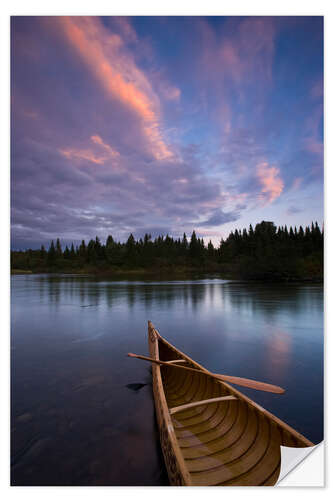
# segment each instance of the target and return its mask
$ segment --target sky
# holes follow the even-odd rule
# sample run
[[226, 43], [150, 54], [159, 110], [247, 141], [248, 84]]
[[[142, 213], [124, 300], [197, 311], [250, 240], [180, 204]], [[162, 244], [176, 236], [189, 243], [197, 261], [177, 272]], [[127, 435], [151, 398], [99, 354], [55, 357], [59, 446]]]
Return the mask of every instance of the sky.
[[116, 240], [125, 241], [132, 232], [137, 239], [148, 232], [154, 237], [160, 234], [182, 237], [184, 231], [189, 237], [193, 230], [207, 242], [211, 239], [215, 246], [235, 228], [241, 229], [265, 220], [288, 226], [310, 225], [312, 221], [323, 222], [323, 17], [11, 17], [11, 245], [13, 249], [37, 248], [59, 237], [64, 244], [98, 237], [104, 242], [110, 233]]

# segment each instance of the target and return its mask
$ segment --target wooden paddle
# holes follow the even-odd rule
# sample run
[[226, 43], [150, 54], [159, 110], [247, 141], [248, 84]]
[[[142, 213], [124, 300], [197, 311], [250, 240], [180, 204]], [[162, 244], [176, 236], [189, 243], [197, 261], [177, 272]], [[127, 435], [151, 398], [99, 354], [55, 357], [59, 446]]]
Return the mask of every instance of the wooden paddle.
[[280, 394], [282, 394], [286, 391], [281, 387], [261, 382], [250, 379], [218, 374], [209, 372], [204, 372], [198, 369], [183, 366], [179, 364], [161, 361], [148, 357], [131, 353], [127, 353], [129, 357], [136, 358], [152, 362], [157, 364], [162, 365], [173, 367], [194, 372], [205, 373], [210, 376], [216, 379], [233, 384], [267, 392], [270, 392]]

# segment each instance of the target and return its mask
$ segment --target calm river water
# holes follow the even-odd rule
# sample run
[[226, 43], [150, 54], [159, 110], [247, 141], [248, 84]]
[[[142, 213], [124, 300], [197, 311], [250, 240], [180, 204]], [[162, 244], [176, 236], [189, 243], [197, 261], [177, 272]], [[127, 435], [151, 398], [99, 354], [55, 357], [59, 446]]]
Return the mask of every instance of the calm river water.
[[[212, 371], [270, 382], [285, 387], [286, 393], [282, 396], [240, 388], [245, 393], [316, 443], [323, 439], [323, 286], [315, 284], [264, 284], [208, 279], [177, 281], [108, 281], [76, 276], [17, 275], [12, 277], [11, 342], [11, 366], [12, 434], [11, 449], [13, 485], [164, 485], [168, 482], [160, 450], [153, 406], [150, 368], [147, 362], [127, 358], [127, 351], [147, 354], [147, 319], [151, 320], [162, 335], [197, 361]], [[147, 384], [138, 390], [128, 389], [127, 384]]]

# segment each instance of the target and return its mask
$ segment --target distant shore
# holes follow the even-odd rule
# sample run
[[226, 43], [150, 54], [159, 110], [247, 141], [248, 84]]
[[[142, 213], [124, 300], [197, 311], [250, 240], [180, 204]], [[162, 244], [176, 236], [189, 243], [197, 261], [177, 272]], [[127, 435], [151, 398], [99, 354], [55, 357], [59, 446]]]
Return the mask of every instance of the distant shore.
[[52, 240], [47, 251], [42, 244], [40, 249], [11, 250], [11, 267], [14, 274], [19, 274], [21, 270], [29, 273], [59, 273], [82, 274], [108, 278], [131, 277], [143, 277], [164, 279], [173, 278], [191, 278], [198, 275], [209, 275], [216, 274], [226, 279], [273, 282], [323, 282], [323, 233], [317, 222], [305, 228], [277, 227], [271, 221], [263, 221], [252, 228], [232, 231], [226, 240], [221, 239], [219, 247], [215, 248], [210, 240], [207, 246], [202, 238], [198, 238], [194, 229], [189, 242], [185, 233], [182, 239], [161, 235], [153, 239], [149, 233], [137, 241], [131, 233], [125, 243], [118, 242], [109, 234], [104, 245], [97, 236], [86, 244], [84, 239], [79, 245], [62, 248], [60, 239]]
[[144, 268], [130, 269], [94, 269], [90, 268], [72, 269], [44, 269], [33, 270], [11, 269], [11, 275], [27, 274], [31, 275], [36, 274], [52, 274], [56, 275], [63, 274], [68, 274], [80, 276], [87, 276], [112, 279], [113, 278], [132, 278], [140, 277], [167, 279], [192, 279], [196, 277], [208, 276], [217, 277], [221, 279], [239, 280], [261, 282], [268, 282], [287, 283], [291, 282], [312, 283], [323, 283], [323, 276], [281, 276], [274, 274], [261, 274], [257, 276], [248, 276], [219, 269], [178, 268], [171, 268], [149, 269]]
[[30, 270], [15, 269], [11, 269], [11, 274], [37, 274], [37, 273]]

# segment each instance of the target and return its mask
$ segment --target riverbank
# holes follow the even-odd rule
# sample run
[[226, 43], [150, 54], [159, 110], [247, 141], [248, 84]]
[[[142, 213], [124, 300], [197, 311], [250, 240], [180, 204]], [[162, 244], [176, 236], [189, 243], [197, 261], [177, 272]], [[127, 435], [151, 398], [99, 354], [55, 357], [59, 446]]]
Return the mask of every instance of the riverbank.
[[11, 274], [15, 274], [13, 275], [20, 274], [34, 274], [33, 271], [29, 270], [15, 269], [11, 269]]
[[191, 267], [174, 268], [174, 267], [155, 268], [115, 269], [106, 269], [86, 267], [78, 269], [63, 269], [45, 268], [33, 270], [11, 269], [11, 275], [24, 274], [68, 274], [82, 276], [89, 276], [98, 278], [115, 279], [195, 279], [208, 276], [215, 278], [256, 282], [297, 283], [323, 283], [324, 279], [322, 275], [307, 276], [287, 275], [281, 275], [274, 273], [260, 273], [256, 274], [254, 272], [250, 275], [219, 268], [210, 269]]

